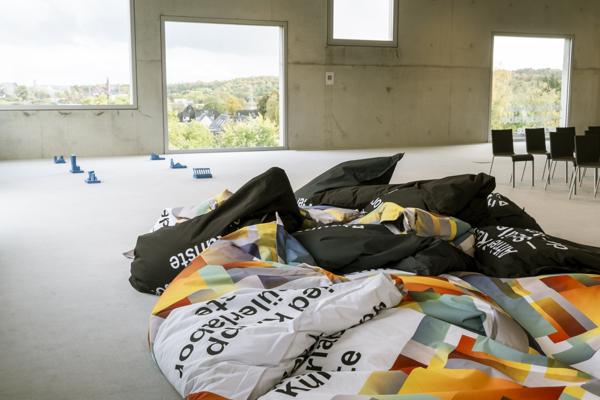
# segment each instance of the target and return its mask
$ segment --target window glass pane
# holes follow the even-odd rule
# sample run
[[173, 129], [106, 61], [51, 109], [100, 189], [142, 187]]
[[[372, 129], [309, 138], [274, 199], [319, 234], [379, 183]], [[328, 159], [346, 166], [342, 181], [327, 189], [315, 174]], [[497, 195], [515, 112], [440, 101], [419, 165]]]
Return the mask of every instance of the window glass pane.
[[0, 64], [0, 108], [7, 105], [127, 105], [132, 103], [132, 82], [130, 12], [130, 0], [28, 0], [24, 1], [0, 0], [0, 52], [2, 60]]
[[569, 68], [564, 68], [568, 55], [565, 51], [565, 39], [557, 38], [494, 36], [491, 129], [512, 129], [516, 136], [524, 137], [526, 128], [544, 128], [548, 131], [560, 126], [565, 119], [566, 105], [568, 90], [564, 87], [568, 80], [564, 78]]
[[333, 0], [333, 39], [359, 40], [382, 41], [393, 41], [394, 19], [394, 0]]
[[277, 147], [283, 145], [280, 117], [282, 98], [280, 89], [283, 76], [282, 27], [276, 26], [165, 21], [165, 53], [167, 100], [167, 122], [169, 149], [173, 150]]

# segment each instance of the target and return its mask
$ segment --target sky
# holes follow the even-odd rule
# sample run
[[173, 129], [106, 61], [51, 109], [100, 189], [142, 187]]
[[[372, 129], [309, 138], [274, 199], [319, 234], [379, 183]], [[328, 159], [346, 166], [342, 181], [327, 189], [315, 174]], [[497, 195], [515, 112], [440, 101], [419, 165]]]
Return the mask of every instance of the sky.
[[0, 82], [14, 82], [31, 86], [35, 80], [37, 84], [50, 84], [59, 85], [104, 83], [108, 77], [113, 83], [131, 83], [131, 77], [129, 0], [28, 0], [24, 1], [0, 0], [0, 61]]
[[227, 80], [240, 77], [263, 76], [278, 76], [280, 72], [281, 49], [280, 27], [236, 25], [190, 22], [179, 22], [167, 21], [165, 28], [166, 66], [167, 84], [176, 83], [202, 81]]
[[[0, 0], [0, 59], [0, 82], [14, 82], [31, 86], [34, 80], [40, 85], [48, 84], [59, 85], [104, 83], [108, 77], [112, 83], [131, 83], [129, 0]], [[278, 27], [174, 22], [167, 22], [166, 32], [168, 83], [199, 81], [223, 80], [239, 77], [259, 75], [278, 75], [280, 66], [280, 36]], [[359, 32], [371, 39], [388, 39], [392, 24], [389, 18], [393, 0], [335, 0], [334, 34], [339, 37], [354, 38]], [[529, 67], [538, 68], [562, 68], [564, 39], [496, 37], [494, 48], [494, 68], [514, 69]]]
[[393, 28], [394, 0], [334, 0], [333, 7], [334, 12], [333, 29], [333, 35], [334, 39], [391, 40], [393, 40]]
[[496, 36], [494, 39], [494, 69], [502, 69], [513, 70], [525, 68], [547, 68], [562, 69], [563, 65], [564, 47], [565, 39], [555, 38], [542, 38], [520, 37]]

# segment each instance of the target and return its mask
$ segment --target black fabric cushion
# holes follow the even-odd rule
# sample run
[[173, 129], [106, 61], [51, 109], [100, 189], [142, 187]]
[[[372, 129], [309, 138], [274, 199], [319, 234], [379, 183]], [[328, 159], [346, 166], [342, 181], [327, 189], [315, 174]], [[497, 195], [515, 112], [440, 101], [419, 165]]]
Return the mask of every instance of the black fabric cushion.
[[328, 190], [317, 194], [313, 196], [313, 200], [316, 200], [315, 204], [332, 206], [353, 209], [357, 209], [361, 210], [366, 208], [369, 204], [380, 196], [389, 191], [398, 185], [391, 185], [385, 184], [383, 185], [374, 185], [354, 186]]
[[318, 266], [339, 274], [343, 274], [371, 269], [388, 268], [395, 268], [423, 275], [436, 275], [452, 271], [472, 271], [476, 267], [473, 259], [448, 243], [437, 238], [429, 237], [419, 237], [414, 234], [407, 234], [395, 235], [383, 225], [331, 225], [297, 232], [292, 235], [303, 245], [316, 261]]
[[525, 212], [525, 209], [520, 207], [508, 198], [499, 193], [493, 193], [488, 196], [487, 201], [490, 217], [481, 225], [488, 226], [502, 226], [518, 228], [531, 229], [542, 232], [544, 232], [535, 219]]
[[481, 272], [487, 275], [497, 277], [520, 277], [559, 273], [600, 273], [600, 248], [579, 244], [555, 237], [549, 236], [535, 230], [496, 226], [484, 227], [476, 230], [477, 237], [475, 257], [480, 265]]
[[404, 207], [414, 207], [458, 218], [475, 226], [482, 226], [490, 217], [487, 204], [487, 197], [495, 188], [495, 178], [482, 173], [477, 175], [467, 174], [431, 180], [424, 180], [401, 184], [385, 185], [368, 185], [338, 188], [321, 192], [313, 197], [316, 204], [364, 210], [370, 212], [384, 202], [393, 202]]
[[132, 286], [141, 292], [156, 293], [166, 285], [202, 251], [213, 243], [221, 236], [234, 231], [241, 227], [275, 220], [277, 211], [288, 233], [293, 232], [301, 226], [302, 218], [287, 176], [281, 168], [272, 168], [264, 173], [250, 180], [217, 209], [174, 226], [165, 227], [153, 232], [139, 236], [134, 252], [135, 257], [131, 265], [131, 276], [129, 280]]
[[453, 176], [433, 180], [417, 181], [405, 184], [390, 186], [389, 190], [375, 199], [366, 207], [365, 211], [369, 212], [383, 202], [393, 202], [404, 207], [416, 207], [441, 214], [458, 218], [474, 226], [479, 226], [490, 217], [487, 204], [487, 197], [495, 188], [495, 178], [486, 174], [481, 173], [477, 175], [469, 174]]
[[320, 199], [319, 194], [328, 190], [352, 186], [367, 185], [388, 184], [394, 172], [397, 162], [403, 158], [404, 153], [399, 153], [389, 157], [380, 157], [348, 161], [335, 166], [315, 178], [298, 190], [295, 193], [299, 205], [304, 206], [323, 204]]

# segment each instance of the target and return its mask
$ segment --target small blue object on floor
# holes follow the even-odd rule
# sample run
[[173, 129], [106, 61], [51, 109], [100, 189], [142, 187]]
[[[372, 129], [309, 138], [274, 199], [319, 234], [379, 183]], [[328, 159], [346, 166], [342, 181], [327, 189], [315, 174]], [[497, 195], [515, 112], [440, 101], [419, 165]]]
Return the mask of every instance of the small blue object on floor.
[[59, 155], [61, 156], [54, 156], [54, 163], [57, 164], [65, 164], [66, 162], [63, 156], [64, 155]]
[[96, 176], [94, 171], [88, 171], [88, 176], [85, 180], [86, 183], [91, 184], [101, 183], [101, 182]]
[[175, 169], [182, 169], [187, 168], [187, 166], [179, 163], [180, 162], [175, 163], [173, 159], [171, 157], [170, 164], [170, 168]]
[[213, 177], [210, 168], [193, 168], [193, 177], [196, 179], [202, 179], [211, 178]]
[[151, 153], [150, 156], [150, 160], [154, 161], [159, 160], [165, 160], [165, 158], [160, 156], [159, 155], [155, 153]]
[[73, 173], [81, 173], [85, 172], [77, 165], [76, 159], [76, 155], [71, 155], [70, 157], [71, 167], [70, 172]]

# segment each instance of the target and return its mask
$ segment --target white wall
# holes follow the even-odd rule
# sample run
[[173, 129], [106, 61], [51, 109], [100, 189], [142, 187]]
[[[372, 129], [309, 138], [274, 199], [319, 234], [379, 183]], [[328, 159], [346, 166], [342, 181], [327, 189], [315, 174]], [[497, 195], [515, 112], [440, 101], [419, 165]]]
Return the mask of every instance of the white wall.
[[[318, 149], [403, 146], [481, 142], [486, 140], [489, 114], [492, 32], [548, 34], [568, 34], [574, 36], [574, 44], [570, 123], [582, 131], [586, 126], [600, 123], [600, 0], [399, 0], [399, 48], [375, 48], [326, 46], [326, 2], [320, 0], [135, 0], [138, 109], [122, 111], [0, 111], [0, 159], [51, 157], [55, 154], [76, 153], [83, 156], [140, 154], [164, 151], [162, 103], [160, 24], [160, 15], [288, 21], [288, 146], [293, 149]], [[324, 71], [334, 71], [336, 75], [334, 87], [324, 87]]]

